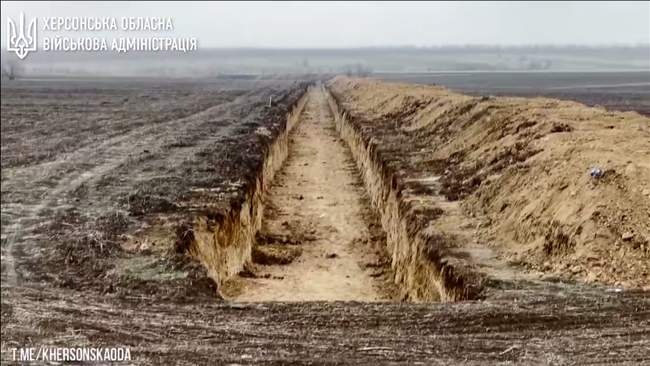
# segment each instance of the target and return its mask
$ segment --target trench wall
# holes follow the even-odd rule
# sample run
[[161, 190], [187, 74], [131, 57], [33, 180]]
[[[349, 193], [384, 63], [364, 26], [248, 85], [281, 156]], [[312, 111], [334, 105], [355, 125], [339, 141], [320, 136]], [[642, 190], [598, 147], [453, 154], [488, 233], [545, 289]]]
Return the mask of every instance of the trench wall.
[[387, 235], [387, 247], [392, 260], [391, 265], [394, 272], [394, 280], [400, 290], [402, 298], [414, 301], [455, 301], [474, 297], [473, 292], [465, 284], [465, 278], [452, 266], [445, 261], [437, 250], [439, 237], [425, 230], [409, 214], [408, 205], [402, 198], [401, 188], [395, 176], [387, 168], [376, 152], [375, 142], [365, 136], [351, 120], [347, 112], [342, 109], [334, 96], [327, 90], [329, 105], [335, 117], [336, 128], [349, 147], [371, 199], [373, 207], [379, 211], [383, 228]]
[[214, 217], [207, 215], [198, 215], [194, 218], [191, 229], [192, 233], [189, 245], [187, 245], [187, 252], [202, 263], [206, 268], [209, 276], [219, 287], [228, 278], [240, 272], [251, 259], [251, 252], [255, 239], [256, 234], [261, 227], [263, 212], [263, 198], [275, 174], [280, 168], [288, 155], [289, 133], [298, 121], [305, 105], [307, 96], [307, 91], [295, 104], [287, 115], [284, 128], [270, 145], [264, 158], [261, 170], [257, 172], [256, 177], [245, 194], [241, 205], [232, 206], [221, 215]]

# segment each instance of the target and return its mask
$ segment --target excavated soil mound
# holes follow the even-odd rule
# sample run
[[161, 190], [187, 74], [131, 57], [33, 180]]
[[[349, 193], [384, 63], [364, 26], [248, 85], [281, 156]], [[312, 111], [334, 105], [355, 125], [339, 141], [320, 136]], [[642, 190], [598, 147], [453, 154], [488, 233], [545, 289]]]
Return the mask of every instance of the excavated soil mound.
[[[419, 179], [437, 182], [430, 191], [415, 192], [420, 196], [441, 195], [449, 202], [458, 202], [465, 220], [460, 220], [475, 241], [497, 250], [504, 258], [533, 270], [540, 270], [562, 278], [650, 289], [650, 119], [633, 112], [610, 112], [601, 108], [593, 108], [574, 102], [542, 98], [472, 97], [454, 93], [439, 87], [380, 82], [375, 80], [338, 77], [329, 83], [330, 91], [353, 124], [377, 146], [377, 155], [385, 158], [398, 180], [407, 182]], [[442, 221], [446, 215], [443, 202], [440, 215]]]

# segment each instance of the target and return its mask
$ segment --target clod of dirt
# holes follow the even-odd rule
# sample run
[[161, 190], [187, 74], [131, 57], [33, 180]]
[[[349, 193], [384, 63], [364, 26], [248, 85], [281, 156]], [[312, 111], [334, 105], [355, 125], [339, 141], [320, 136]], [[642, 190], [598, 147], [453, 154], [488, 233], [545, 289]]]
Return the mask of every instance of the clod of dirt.
[[258, 277], [253, 268], [251, 264], [248, 263], [244, 265], [244, 269], [239, 272], [238, 274], [240, 277], [247, 278], [256, 278]]
[[263, 246], [254, 246], [252, 250], [252, 259], [254, 263], [265, 265], [284, 265], [289, 264], [302, 254], [302, 249], [298, 247], [291, 247], [279, 245], [265, 245]]
[[552, 133], [566, 132], [570, 132], [573, 131], [573, 128], [567, 124], [565, 123], [554, 123], [550, 131]]
[[626, 232], [622, 234], [621, 239], [625, 241], [629, 241], [633, 239], [634, 238], [634, 234], [631, 232]]
[[332, 254], [328, 254], [327, 253], [326, 258], [330, 259], [337, 258], [338, 256], [338, 254], [334, 253], [330, 253]]
[[140, 216], [152, 213], [172, 212], [178, 209], [178, 206], [174, 203], [162, 197], [137, 192], [137, 193], [131, 195], [128, 200], [130, 213], [135, 216]]
[[268, 233], [258, 232], [256, 235], [256, 242], [258, 246], [273, 245], [273, 244], [280, 245], [299, 245], [306, 241], [311, 240], [303, 235], [295, 234], [272, 234]]

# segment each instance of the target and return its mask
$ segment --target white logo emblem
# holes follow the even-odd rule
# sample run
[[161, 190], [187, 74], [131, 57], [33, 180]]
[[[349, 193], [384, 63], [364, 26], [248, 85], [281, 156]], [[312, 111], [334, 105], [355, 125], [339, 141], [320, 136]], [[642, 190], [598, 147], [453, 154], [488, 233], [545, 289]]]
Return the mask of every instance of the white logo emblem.
[[25, 24], [25, 18], [24, 13], [20, 13], [20, 27], [17, 32], [16, 26], [12, 19], [8, 17], [7, 46], [7, 50], [15, 52], [20, 59], [24, 59], [30, 51], [37, 51], [37, 40], [36, 35], [37, 19], [32, 19], [26, 29]]

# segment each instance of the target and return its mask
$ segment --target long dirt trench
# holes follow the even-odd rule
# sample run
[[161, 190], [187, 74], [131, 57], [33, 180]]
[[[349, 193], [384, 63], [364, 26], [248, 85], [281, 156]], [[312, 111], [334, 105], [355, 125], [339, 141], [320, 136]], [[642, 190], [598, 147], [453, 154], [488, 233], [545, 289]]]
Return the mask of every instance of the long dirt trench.
[[306, 104], [299, 121], [290, 136], [289, 156], [274, 180], [266, 196], [263, 223], [253, 250], [253, 267], [227, 282], [222, 290], [223, 295], [231, 300], [247, 302], [276, 301], [378, 301], [390, 299], [388, 271], [383, 250], [385, 246], [378, 221], [368, 202], [363, 186], [349, 151], [336, 132], [332, 113], [328, 106], [325, 91], [320, 87], [314, 87], [308, 92]]

